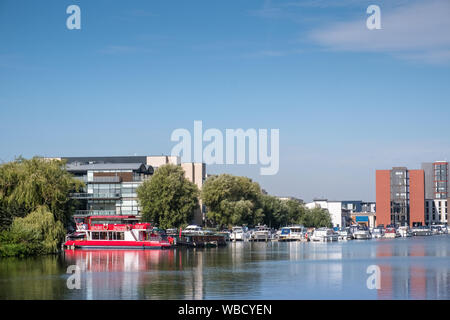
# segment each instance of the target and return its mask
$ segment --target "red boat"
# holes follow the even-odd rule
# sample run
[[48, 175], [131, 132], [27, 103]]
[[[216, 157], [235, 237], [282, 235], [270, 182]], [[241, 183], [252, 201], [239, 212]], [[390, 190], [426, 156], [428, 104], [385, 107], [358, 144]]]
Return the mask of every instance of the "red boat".
[[75, 217], [77, 228], [76, 232], [68, 236], [64, 246], [69, 249], [162, 249], [172, 247], [171, 243], [167, 236], [159, 230], [152, 227], [150, 223], [138, 223], [136, 218], [131, 216], [90, 216], [88, 217]]

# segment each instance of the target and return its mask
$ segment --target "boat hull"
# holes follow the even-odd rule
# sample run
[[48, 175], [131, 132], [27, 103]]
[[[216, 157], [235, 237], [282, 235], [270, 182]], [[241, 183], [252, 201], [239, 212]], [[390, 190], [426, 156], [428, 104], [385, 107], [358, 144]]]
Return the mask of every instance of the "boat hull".
[[76, 249], [112, 249], [144, 249], [142, 250], [151, 249], [164, 249], [173, 247], [168, 242], [146, 241], [126, 241], [94, 240], [71, 240], [73, 241], [68, 241], [63, 245], [67, 248]]

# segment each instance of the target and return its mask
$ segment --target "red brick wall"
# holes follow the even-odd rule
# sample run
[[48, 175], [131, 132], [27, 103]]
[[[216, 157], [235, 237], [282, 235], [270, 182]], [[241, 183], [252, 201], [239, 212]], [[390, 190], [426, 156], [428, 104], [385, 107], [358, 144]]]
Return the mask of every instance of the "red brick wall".
[[385, 226], [391, 223], [391, 218], [390, 195], [390, 170], [376, 170], [376, 219], [377, 225], [382, 224]]
[[414, 222], [422, 222], [422, 225], [425, 225], [425, 193], [424, 170], [409, 170], [410, 182], [410, 226], [412, 226]]

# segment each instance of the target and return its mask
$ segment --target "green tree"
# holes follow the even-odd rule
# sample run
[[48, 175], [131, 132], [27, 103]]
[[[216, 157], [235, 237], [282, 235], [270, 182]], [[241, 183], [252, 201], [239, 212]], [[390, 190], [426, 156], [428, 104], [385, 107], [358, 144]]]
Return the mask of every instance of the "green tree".
[[8, 230], [1, 232], [0, 239], [0, 256], [13, 256], [17, 255], [22, 256], [36, 254], [48, 254], [57, 253], [65, 237], [65, 230], [62, 222], [56, 220], [52, 212], [45, 206], [40, 206], [34, 211], [23, 218], [18, 217], [14, 219], [12, 224]]
[[312, 209], [308, 209], [307, 208], [305, 217], [304, 224], [307, 227], [317, 227], [315, 228], [324, 227], [332, 227], [332, 223], [330, 214], [329, 214], [328, 210], [327, 210], [320, 208], [314, 208]]
[[83, 183], [75, 178], [65, 170], [65, 162], [57, 160], [48, 160], [37, 157], [28, 160], [20, 157], [14, 161], [0, 165], [0, 230], [5, 230], [10, 226], [14, 218], [19, 217], [24, 217], [41, 206], [46, 206], [50, 212], [54, 215], [55, 220], [68, 224], [70, 220], [73, 209], [74, 202], [70, 199], [69, 194], [82, 188]]
[[250, 178], [234, 176], [226, 174], [210, 177], [203, 186], [201, 197], [208, 210], [207, 217], [212, 223], [221, 226], [219, 227], [246, 224], [250, 225], [260, 223], [263, 221], [264, 214], [260, 204], [261, 189], [258, 183], [254, 182]]
[[161, 166], [157, 169], [153, 176], [138, 187], [137, 193], [142, 212], [142, 220], [152, 222], [163, 228], [173, 228], [188, 224], [194, 218], [194, 211], [199, 207], [198, 203], [199, 191], [196, 185], [185, 178], [183, 169], [179, 166], [169, 164]]
[[279, 228], [281, 226], [289, 225], [288, 207], [285, 202], [274, 196], [267, 195], [263, 193], [260, 198], [260, 203], [263, 213], [264, 219], [263, 217], [264, 224], [275, 228]]

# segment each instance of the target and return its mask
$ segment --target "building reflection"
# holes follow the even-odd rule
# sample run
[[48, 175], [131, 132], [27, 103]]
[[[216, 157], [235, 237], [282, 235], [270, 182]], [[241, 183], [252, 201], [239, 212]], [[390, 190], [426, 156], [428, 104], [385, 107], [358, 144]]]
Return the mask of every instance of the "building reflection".
[[[378, 299], [437, 299], [448, 296], [448, 292], [444, 292], [449, 288], [450, 281], [448, 266], [436, 267], [439, 262], [424, 258], [439, 256], [439, 247], [435, 247], [427, 248], [423, 242], [418, 241], [401, 243], [402, 240], [387, 240], [380, 243], [377, 247], [377, 258], [380, 258], [381, 280], [381, 288], [378, 292]], [[427, 275], [427, 269], [433, 269], [433, 276]]]

